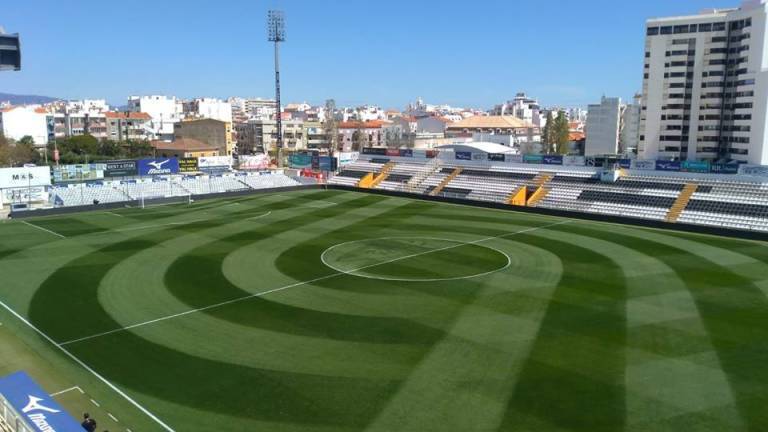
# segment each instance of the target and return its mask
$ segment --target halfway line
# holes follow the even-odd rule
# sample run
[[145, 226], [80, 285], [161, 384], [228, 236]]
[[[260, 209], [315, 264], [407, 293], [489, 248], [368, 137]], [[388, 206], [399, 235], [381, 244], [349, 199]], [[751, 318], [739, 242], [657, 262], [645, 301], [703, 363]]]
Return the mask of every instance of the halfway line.
[[58, 233], [40, 226], [31, 223], [24, 220], [20, 220], [20, 222], [29, 226], [33, 227], [51, 234], [63, 239], [66, 238], [64, 235]]

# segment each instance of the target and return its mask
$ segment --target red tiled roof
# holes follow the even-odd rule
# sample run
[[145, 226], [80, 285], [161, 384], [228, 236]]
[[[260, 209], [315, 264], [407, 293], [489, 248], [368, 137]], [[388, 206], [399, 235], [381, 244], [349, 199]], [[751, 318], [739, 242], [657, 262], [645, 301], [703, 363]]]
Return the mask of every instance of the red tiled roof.
[[378, 119], [373, 121], [362, 122], [354, 121], [346, 122], [342, 122], [337, 125], [338, 129], [356, 129], [360, 128], [365, 129], [375, 129], [380, 128], [386, 123]]
[[139, 119], [150, 120], [151, 118], [149, 114], [142, 112], [105, 112], [105, 117], [109, 119], [109, 118], [120, 119]]

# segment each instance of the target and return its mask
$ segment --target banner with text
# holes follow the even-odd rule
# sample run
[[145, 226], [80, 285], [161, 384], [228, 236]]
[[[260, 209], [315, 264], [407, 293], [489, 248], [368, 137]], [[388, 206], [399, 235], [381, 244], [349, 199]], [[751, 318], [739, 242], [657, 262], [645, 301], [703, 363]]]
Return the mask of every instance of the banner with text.
[[[22, 420], [31, 431], [42, 432], [82, 432], [82, 426], [73, 418], [46, 392], [24, 372], [17, 372], [0, 379], [0, 402], [4, 399]], [[2, 408], [0, 415], [3, 415], [6, 410]], [[14, 430], [16, 425], [11, 423]]]
[[109, 161], [105, 162], [104, 175], [106, 177], [121, 177], [134, 176], [138, 175], [137, 161], [133, 160], [117, 160], [113, 161]]
[[138, 171], [140, 176], [167, 175], [179, 173], [179, 162], [177, 158], [152, 158], [150, 159], [142, 159], [137, 162]]
[[48, 166], [38, 167], [0, 168], [0, 188], [13, 188], [37, 186], [44, 186], [51, 185], [51, 171]]
[[184, 173], [193, 173], [199, 171], [198, 158], [194, 157], [185, 157], [179, 159], [179, 172]]

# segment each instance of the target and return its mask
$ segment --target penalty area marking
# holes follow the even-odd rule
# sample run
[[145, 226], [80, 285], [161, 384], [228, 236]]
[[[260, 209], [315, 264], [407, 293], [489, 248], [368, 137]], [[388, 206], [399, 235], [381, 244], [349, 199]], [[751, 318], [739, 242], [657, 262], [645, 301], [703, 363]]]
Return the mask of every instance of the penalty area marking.
[[84, 394], [84, 391], [78, 386], [74, 386], [67, 389], [62, 390], [54, 393], [52, 393], [49, 395], [53, 397], [67, 393], [71, 391], [77, 390], [81, 393], [79, 394]]
[[133, 399], [120, 389], [90, 367], [60, 344], [57, 343], [45, 333], [2, 301], [0, 301], [0, 306], [18, 319], [57, 348], [68, 357], [103, 383], [159, 425], [165, 430], [169, 432], [176, 432], [170, 427], [156, 416]]
[[326, 254], [337, 247], [370, 241], [406, 239], [416, 239], [445, 241], [460, 244], [431, 250], [409, 255], [380, 263], [376, 263], [373, 267], [432, 253], [460, 247], [466, 245], [475, 245], [475, 243], [452, 239], [433, 237], [382, 237], [380, 238], [373, 238], [350, 241], [331, 246], [322, 252], [321, 257], [321, 262], [328, 267], [337, 272], [364, 278], [391, 281], [418, 282], [428, 282], [443, 281], [460, 280], [481, 277], [507, 269], [511, 264], [511, 259], [509, 255], [498, 249], [490, 246], [482, 245], [480, 247], [489, 249], [501, 254], [505, 257], [507, 261], [505, 265], [497, 269], [471, 275], [441, 278], [404, 278], [372, 275], [357, 273], [361, 270], [344, 270], [330, 264], [326, 259]]
[[[348, 273], [336, 273], [323, 276], [309, 280], [297, 282], [284, 286], [265, 291], [243, 296], [222, 302], [213, 304], [203, 307], [165, 316], [115, 329], [63, 342], [56, 344], [62, 349], [67, 345], [84, 341], [121, 332], [180, 317], [236, 303], [293, 288], [349, 274]], [[566, 220], [555, 223], [539, 226], [473, 241], [468, 243], [477, 243], [535, 231], [572, 222], [570, 220]], [[351, 270], [348, 272], [354, 272], [381, 265], [389, 262], [381, 262]], [[389, 261], [392, 262], [407, 258], [402, 257]], [[432, 251], [427, 251], [420, 254], [430, 253]]]

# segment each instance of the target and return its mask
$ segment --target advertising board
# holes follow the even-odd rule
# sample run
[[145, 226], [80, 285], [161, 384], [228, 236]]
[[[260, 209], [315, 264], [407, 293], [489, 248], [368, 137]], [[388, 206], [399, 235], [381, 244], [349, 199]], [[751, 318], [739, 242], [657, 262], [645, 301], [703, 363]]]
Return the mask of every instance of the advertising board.
[[[0, 379], [0, 401], [3, 405], [8, 404], [23, 421], [30, 430], [38, 432], [82, 432], [83, 429], [80, 424], [65, 411], [57, 402], [24, 372], [18, 372]], [[0, 405], [0, 415], [8, 411]]]
[[179, 158], [179, 173], [191, 173], [199, 171], [198, 158], [194, 157]]
[[15, 188], [37, 186], [44, 186], [51, 185], [51, 171], [48, 166], [36, 167], [0, 168], [0, 188]]
[[179, 163], [177, 158], [151, 158], [149, 159], [142, 159], [137, 161], [138, 174], [141, 176], [166, 175], [179, 173]]
[[270, 165], [270, 160], [268, 155], [264, 154], [259, 154], [257, 155], [243, 155], [239, 156], [239, 169], [246, 170], [251, 170], [268, 169]]
[[104, 177], [121, 177], [134, 176], [138, 175], [137, 161], [133, 160], [115, 160], [113, 161], [108, 161], [104, 163]]
[[655, 169], [658, 171], [681, 171], [681, 162], [677, 161], [672, 161], [657, 160], [655, 163]]
[[470, 152], [455, 152], [455, 159], [458, 160], [472, 160], [472, 153]]

